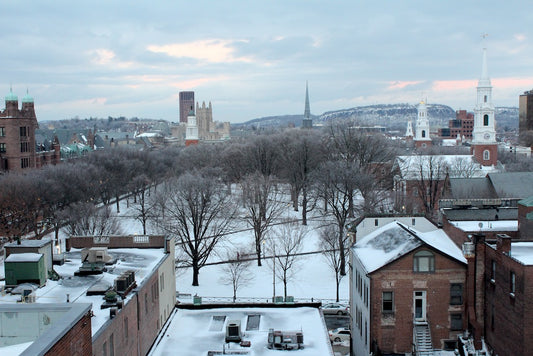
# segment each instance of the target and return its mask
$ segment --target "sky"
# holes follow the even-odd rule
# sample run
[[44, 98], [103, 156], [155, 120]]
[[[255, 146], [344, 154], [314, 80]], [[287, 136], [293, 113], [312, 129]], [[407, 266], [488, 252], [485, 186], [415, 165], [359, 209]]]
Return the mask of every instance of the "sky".
[[309, 84], [309, 94], [312, 114], [364, 105], [402, 103], [416, 104], [422, 99], [460, 109], [473, 110], [476, 98], [475, 88], [481, 72], [482, 47], [487, 47], [488, 70], [493, 86], [493, 102], [495, 106], [518, 106], [518, 96], [533, 87], [533, 26], [533, 1], [413, 1], [281, 0], [257, 1], [236, 0], [152, 1], [73, 1], [20, 0], [0, 4], [0, 46], [0, 94], [7, 95], [11, 87], [20, 100], [27, 92], [34, 97], [38, 120], [119, 116], [159, 119], [178, 121], [178, 91], [194, 91], [196, 102], [212, 102], [214, 120], [236, 123], [260, 117], [289, 114], [303, 115], [306, 80]]

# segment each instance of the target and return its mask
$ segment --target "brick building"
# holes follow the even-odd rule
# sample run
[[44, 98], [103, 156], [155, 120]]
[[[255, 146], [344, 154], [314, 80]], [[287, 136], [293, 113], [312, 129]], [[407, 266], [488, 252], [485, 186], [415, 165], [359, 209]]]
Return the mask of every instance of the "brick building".
[[[457, 335], [461, 333], [465, 325], [465, 308], [466, 260], [460, 250], [442, 230], [434, 226], [432, 230], [428, 221], [424, 218], [403, 217], [384, 225], [378, 223], [375, 230], [360, 238], [356, 235], [356, 244], [351, 248], [350, 297], [352, 320], [352, 350], [355, 355], [375, 353], [409, 353], [414, 351], [422, 352], [428, 344], [430, 349], [452, 349], [456, 347]], [[416, 224], [420, 225], [426, 232], [416, 231]], [[405, 221], [408, 225], [398, 221]]]
[[450, 121], [449, 119], [448, 128], [439, 128], [438, 135], [442, 138], [452, 138], [454, 139], [458, 137], [461, 139], [468, 140], [468, 141], [472, 140], [472, 132], [474, 124], [474, 114], [470, 113], [465, 110], [457, 110], [456, 113], [456, 118]]
[[[52, 344], [41, 345], [40, 338], [25, 338], [25, 328], [20, 328], [13, 333], [20, 336], [15, 344], [33, 341], [31, 345], [32, 355], [46, 353], [33, 352], [44, 348], [56, 350], [54, 355], [147, 355], [157, 336], [172, 313], [176, 300], [174, 242], [164, 236], [126, 236], [70, 237], [67, 242], [66, 262], [53, 268], [62, 278], [61, 282], [47, 282], [45, 286], [30, 294], [25, 300], [41, 312], [37, 319], [43, 321], [42, 313], [52, 316], [56, 304], [65, 308], [74, 305], [87, 307], [83, 313], [78, 313], [74, 322], [60, 323], [65, 330], [62, 337], [54, 337]], [[99, 267], [84, 256], [85, 248], [98, 248], [92, 251], [108, 264], [99, 274], [89, 273], [79, 273], [87, 261], [91, 272]], [[4, 293], [0, 298], [0, 314], [4, 306], [12, 308], [14, 302], [22, 297], [13, 293]], [[86, 344], [82, 353], [77, 348], [81, 341]], [[4, 353], [2, 341], [0, 334], [0, 353]]]
[[56, 164], [60, 162], [60, 148], [57, 140], [54, 141], [50, 150], [46, 150], [40, 147], [38, 151], [35, 139], [35, 132], [38, 127], [34, 106], [34, 99], [27, 93], [22, 99], [22, 105], [19, 109], [18, 98], [11, 90], [5, 98], [5, 109], [0, 112], [0, 172], [5, 171], [9, 171], [20, 172], [27, 169], [38, 168], [48, 164]]

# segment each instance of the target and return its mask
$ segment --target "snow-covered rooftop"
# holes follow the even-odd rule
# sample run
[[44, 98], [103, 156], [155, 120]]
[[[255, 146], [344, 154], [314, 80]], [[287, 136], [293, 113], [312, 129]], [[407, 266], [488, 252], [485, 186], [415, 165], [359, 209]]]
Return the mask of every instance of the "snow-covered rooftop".
[[8, 256], [5, 260], [5, 262], [37, 262], [41, 259], [43, 255], [38, 253], [21, 253], [19, 254], [12, 254]]
[[533, 265], [533, 242], [512, 242], [511, 245], [511, 250], [510, 255], [512, 257], [525, 265]]
[[[238, 355], [236, 351], [245, 352], [250, 356], [259, 356], [278, 355], [287, 353], [277, 350], [267, 349], [267, 338], [269, 329], [285, 331], [302, 331], [304, 339], [304, 348], [293, 352], [299, 356], [324, 356], [333, 355], [325, 322], [319, 309], [311, 307], [283, 308], [276, 308], [221, 308], [194, 310], [177, 309], [169, 321], [168, 327], [162, 335], [149, 355], [154, 356], [172, 355], [179, 349], [179, 356], [187, 356], [208, 355], [208, 351], [226, 351], [226, 355]], [[240, 320], [243, 334], [243, 340], [251, 341], [251, 347], [242, 347], [234, 342], [225, 347], [225, 325], [231, 320]], [[253, 327], [247, 323], [249, 315], [260, 315], [258, 328]]]
[[[93, 336], [109, 318], [109, 310], [99, 308], [105, 302], [102, 295], [86, 296], [87, 290], [95, 284], [113, 286], [114, 280], [123, 272], [131, 270], [135, 271], [135, 278], [137, 285], [142, 284], [145, 278], [151, 274], [165, 254], [163, 249], [126, 249], [111, 249], [107, 252], [118, 260], [115, 264], [107, 267], [107, 271], [101, 274], [84, 276], [73, 276], [82, 264], [80, 250], [73, 250], [65, 254], [66, 260], [65, 264], [58, 266], [54, 266], [54, 270], [63, 278], [58, 281], [47, 280], [46, 285], [35, 291], [36, 303], [66, 303], [68, 294], [70, 303], [89, 303], [93, 305], [92, 309], [94, 316], [91, 322]], [[0, 304], [8, 304], [15, 303], [20, 299], [20, 295], [7, 294], [0, 297]], [[17, 254], [11, 254], [8, 258], [17, 258]], [[133, 295], [129, 294], [126, 298], [125, 303]], [[25, 253], [20, 255], [29, 255]]]
[[472, 155], [413, 155], [411, 156], [398, 156], [396, 160], [396, 164], [400, 171], [402, 178], [406, 180], [415, 180], [419, 179], [423, 173], [425, 178], [429, 178], [430, 173], [434, 179], [443, 179], [448, 172], [450, 178], [463, 177], [484, 177], [489, 173], [498, 172], [496, 168], [482, 166], [477, 163]]
[[436, 229], [432, 231], [422, 233], [411, 227], [408, 227], [398, 222], [391, 222], [360, 239], [353, 247], [354, 252], [363, 265], [368, 274], [388, 264], [402, 256], [425, 244], [430, 246], [451, 257], [466, 264], [466, 260], [461, 251], [442, 229]]
[[484, 232], [493, 231], [518, 231], [518, 220], [500, 220], [498, 221], [451, 221], [450, 223], [454, 226], [464, 231], [469, 232], [475, 232], [486, 231]]

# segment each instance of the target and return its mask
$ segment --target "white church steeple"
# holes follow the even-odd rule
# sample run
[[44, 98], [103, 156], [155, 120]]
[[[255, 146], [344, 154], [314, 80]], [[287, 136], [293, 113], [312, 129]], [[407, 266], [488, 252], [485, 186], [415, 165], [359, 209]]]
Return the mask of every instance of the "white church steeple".
[[426, 147], [431, 145], [430, 130], [428, 112], [426, 103], [422, 100], [419, 104], [417, 108], [417, 112], [416, 131], [414, 140], [417, 148], [422, 147]]
[[473, 153], [476, 159], [483, 165], [494, 165], [497, 161], [497, 147], [495, 121], [495, 110], [492, 101], [492, 88], [490, 79], [488, 74], [487, 61], [487, 51], [484, 47], [482, 61], [482, 71], [481, 76], [478, 82], [477, 91], [477, 96], [476, 105], [474, 111], [474, 125], [472, 134], [473, 138], [472, 141]]

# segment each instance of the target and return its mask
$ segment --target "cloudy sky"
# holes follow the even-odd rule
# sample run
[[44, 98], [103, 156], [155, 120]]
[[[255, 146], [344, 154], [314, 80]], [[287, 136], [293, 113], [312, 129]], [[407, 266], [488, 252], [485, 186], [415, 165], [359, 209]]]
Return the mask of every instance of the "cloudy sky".
[[4, 0], [0, 6], [0, 87], [6, 96], [12, 86], [20, 101], [27, 89], [34, 98], [38, 120], [118, 116], [178, 120], [178, 91], [193, 90], [197, 101], [213, 102], [214, 120], [237, 122], [270, 115], [303, 114], [306, 80], [309, 84], [312, 114], [357, 106], [386, 103], [416, 103], [427, 96], [428, 102], [446, 104], [455, 109], [474, 109], [475, 89], [481, 70], [482, 47], [488, 47], [488, 67], [493, 87], [493, 101], [496, 106], [518, 106], [518, 95], [533, 87], [533, 1], [444, 1], [266, 0], [114, 1]]

